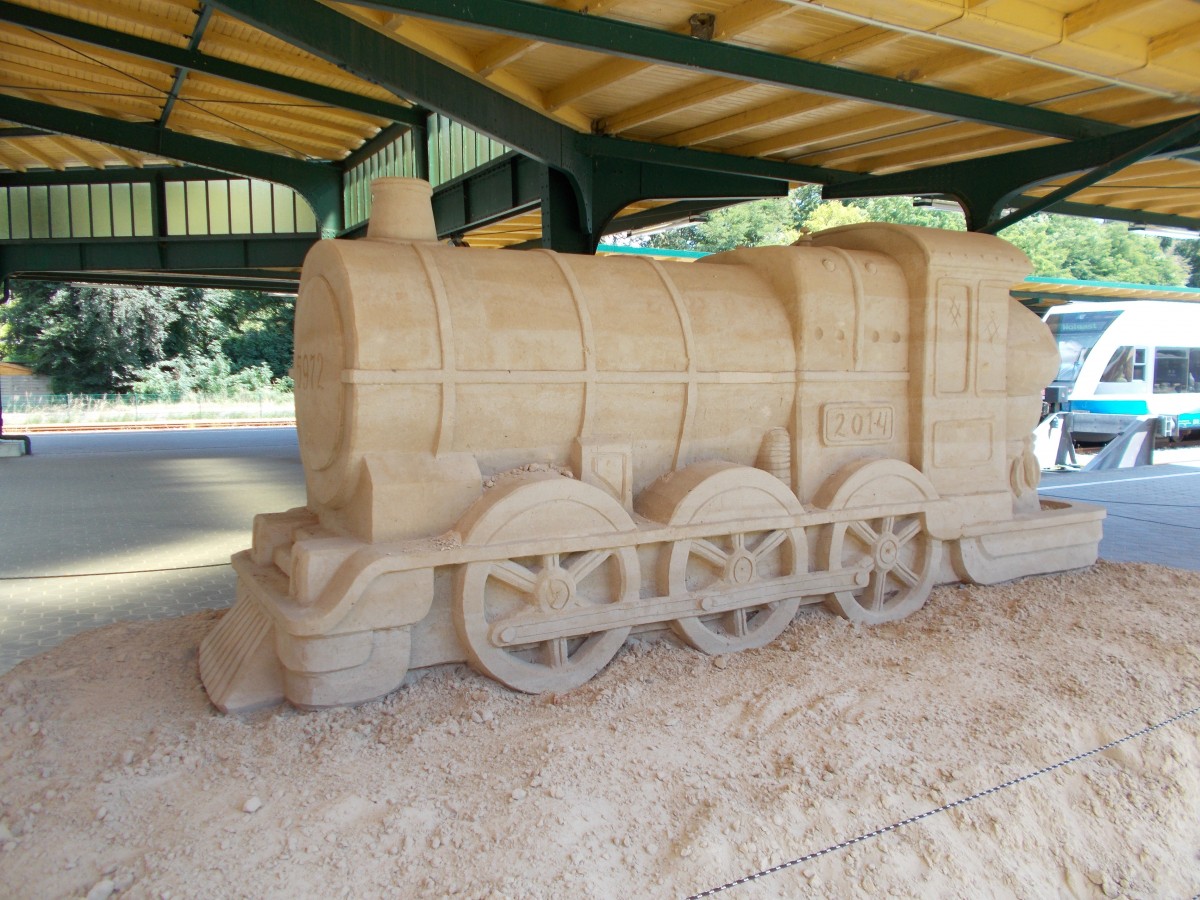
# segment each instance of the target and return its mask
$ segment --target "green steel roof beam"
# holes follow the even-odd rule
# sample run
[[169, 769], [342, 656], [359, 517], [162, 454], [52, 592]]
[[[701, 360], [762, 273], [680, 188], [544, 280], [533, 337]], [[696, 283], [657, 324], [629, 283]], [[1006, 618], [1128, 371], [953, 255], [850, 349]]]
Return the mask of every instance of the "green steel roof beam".
[[1059, 200], [1063, 200], [1123, 169], [1162, 150], [1184, 143], [1195, 144], [1197, 136], [1200, 132], [1200, 115], [1182, 122], [1165, 133], [1123, 153], [1106, 163], [1096, 167], [1045, 195], [987, 223], [977, 230], [986, 233], [994, 234], [1006, 227], [1051, 206]]
[[[167, 94], [159, 119], [159, 127], [166, 127], [179, 94], [190, 70], [184, 67], [178, 67], [172, 85]], [[201, 4], [199, 14], [187, 47], [189, 52], [197, 52], [205, 31], [212, 16], [213, 12], [212, 8]]]
[[398, 13], [647, 62], [677, 66], [700, 72], [842, 98], [852, 98], [892, 107], [946, 116], [953, 119], [1069, 139], [1085, 139], [1124, 130], [1109, 123], [867, 73], [717, 41], [705, 41], [655, 28], [518, 0], [351, 0], [351, 4]]
[[333, 164], [322, 162], [308, 162], [160, 129], [156, 125], [126, 122], [16, 98], [0, 95], [0, 118], [72, 136], [166, 157], [225, 172], [286, 185], [297, 191], [312, 206], [323, 236], [335, 236], [341, 229], [343, 220], [341, 169]]
[[1003, 209], [1014, 204], [1017, 197], [1030, 187], [1054, 178], [1108, 165], [1150, 143], [1176, 132], [1166, 143], [1151, 151], [1149, 155], [1182, 155], [1198, 149], [1195, 134], [1175, 129], [1185, 128], [1195, 118], [1189, 116], [1089, 140], [1064, 143], [880, 176], [875, 176], [824, 186], [822, 196], [831, 199], [877, 196], [940, 194], [952, 197], [963, 206], [970, 230], [978, 231], [999, 218]]
[[841, 172], [579, 133], [313, 0], [292, 2], [285, 8], [271, 0], [210, 0], [215, 7], [277, 37], [444, 114], [563, 173], [567, 183], [552, 177], [541, 190], [544, 214], [550, 208], [549, 227], [565, 237], [554, 245], [593, 251], [605, 223], [628, 201], [652, 198], [762, 197], [782, 195], [788, 181], [836, 181], [858, 176]]
[[[1059, 201], [1044, 211], [1050, 213], [1125, 222], [1136, 225], [1155, 226], [1200, 231], [1200, 217], [1191, 217], [1173, 214], [1166, 214], [1108, 206]], [[1036, 198], [1029, 197], [1018, 199], [1031, 200]]]
[[569, 171], [587, 157], [612, 157], [799, 182], [825, 183], [860, 177], [855, 173], [665, 146], [617, 138], [578, 133], [460, 73], [370, 29], [313, 0], [294, 0], [285, 6], [271, 0], [210, 0], [210, 5], [276, 37], [462, 123], [541, 162]]
[[259, 87], [329, 106], [416, 126], [424, 124], [425, 111], [395, 103], [384, 101], [286, 76], [255, 67], [229, 61], [109, 29], [0, 0], [0, 20], [138, 57]]

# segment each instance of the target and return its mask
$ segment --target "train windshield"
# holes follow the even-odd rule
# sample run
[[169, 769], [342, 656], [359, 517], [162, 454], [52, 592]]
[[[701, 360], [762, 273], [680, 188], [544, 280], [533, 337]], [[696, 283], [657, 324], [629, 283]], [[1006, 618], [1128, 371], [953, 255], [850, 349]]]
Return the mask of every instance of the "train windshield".
[[1090, 351], [1110, 325], [1120, 316], [1122, 311], [1098, 311], [1076, 312], [1049, 315], [1046, 321], [1057, 342], [1060, 355], [1060, 369], [1054, 381], [1073, 383]]

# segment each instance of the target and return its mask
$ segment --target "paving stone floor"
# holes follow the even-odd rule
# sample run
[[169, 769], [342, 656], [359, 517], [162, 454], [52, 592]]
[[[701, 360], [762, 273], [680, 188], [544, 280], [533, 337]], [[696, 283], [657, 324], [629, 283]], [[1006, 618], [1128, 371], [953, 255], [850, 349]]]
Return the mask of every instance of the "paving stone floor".
[[173, 617], [232, 604], [235, 578], [228, 562], [231, 554], [248, 547], [254, 513], [287, 509], [304, 503], [303, 477], [294, 428], [240, 428], [236, 429], [49, 435], [35, 435], [32, 456], [0, 460], [0, 673], [82, 631], [123, 620]]
[[[0, 459], [0, 673], [80, 632], [122, 620], [167, 618], [232, 604], [235, 583], [228, 556], [249, 546], [252, 515], [304, 505], [304, 486], [294, 428], [241, 428], [235, 429], [35, 436], [34, 456]], [[1200, 463], [1199, 459], [1141, 469], [1099, 473], [1051, 473], [1043, 479], [1043, 493], [1102, 503], [1110, 510], [1100, 554], [1106, 559], [1153, 562], [1200, 570]]]

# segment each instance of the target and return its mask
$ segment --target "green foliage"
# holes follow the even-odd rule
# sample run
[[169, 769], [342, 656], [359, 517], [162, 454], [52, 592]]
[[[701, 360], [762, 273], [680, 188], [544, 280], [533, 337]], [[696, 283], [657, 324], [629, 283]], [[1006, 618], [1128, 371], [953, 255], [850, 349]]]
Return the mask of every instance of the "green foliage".
[[149, 396], [178, 401], [192, 394], [202, 394], [212, 397], [235, 397], [249, 393], [290, 390], [290, 379], [285, 383], [274, 382], [270, 368], [264, 363], [234, 371], [228, 358], [220, 353], [210, 357], [176, 357], [158, 362], [131, 374], [130, 383], [132, 391], [140, 396]]
[[0, 309], [0, 323], [4, 328], [4, 355], [51, 377], [56, 392], [109, 393], [135, 388], [145, 391], [144, 384], [171, 381], [173, 391], [201, 390], [216, 393], [248, 389], [285, 378], [291, 364], [294, 305], [292, 298], [246, 291], [202, 291], [198, 289], [126, 288], [24, 282], [17, 285], [11, 301]]
[[755, 201], [735, 205], [708, 213], [707, 221], [684, 228], [649, 236], [645, 245], [659, 249], [674, 249], [718, 252], [744, 246], [786, 245], [794, 242], [799, 236], [804, 222], [820, 202], [819, 189], [814, 186], [805, 186], [794, 190], [785, 198]]
[[119, 290], [94, 286], [61, 285], [27, 291], [20, 288], [2, 313], [9, 327], [8, 344], [14, 357], [24, 361], [40, 374], [50, 376], [55, 390], [94, 393], [115, 392], [123, 386], [132, 371], [161, 357], [169, 323], [173, 316], [164, 302], [162, 289], [152, 288]]
[[[1189, 283], [1200, 286], [1200, 241], [1177, 242], [1131, 233], [1127, 224], [1041, 213], [1022, 220], [1000, 234], [1030, 256], [1035, 274], [1078, 279], [1169, 285]], [[793, 191], [789, 197], [741, 204], [710, 213], [705, 223], [649, 237], [645, 246], [664, 249], [681, 249], [717, 252], [740, 247], [791, 243], [801, 234], [870, 220], [964, 231], [965, 223], [962, 213], [914, 206], [911, 197], [887, 197], [840, 201], [819, 201], [819, 189], [810, 186]]]
[[1177, 254], [1190, 268], [1191, 274], [1187, 282], [1187, 286], [1194, 287], [1200, 287], [1200, 239], [1194, 240], [1173, 241], [1164, 239], [1164, 244], [1171, 244]]
[[1191, 272], [1186, 261], [1161, 240], [1131, 232], [1127, 224], [1066, 216], [1039, 214], [1023, 220], [1004, 230], [1001, 235], [1026, 253], [1033, 263], [1035, 274], [1089, 280], [1126, 282], [1144, 284], [1181, 285], [1186, 283]]

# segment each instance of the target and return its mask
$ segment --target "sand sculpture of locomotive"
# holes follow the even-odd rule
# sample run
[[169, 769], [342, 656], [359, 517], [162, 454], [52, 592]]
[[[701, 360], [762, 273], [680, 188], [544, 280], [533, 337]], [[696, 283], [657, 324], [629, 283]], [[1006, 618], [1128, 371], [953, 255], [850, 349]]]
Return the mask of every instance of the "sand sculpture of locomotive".
[[308, 507], [255, 517], [252, 548], [235, 556], [238, 600], [201, 645], [200, 673], [213, 703], [227, 712], [287, 701], [308, 708], [358, 703], [393, 691], [412, 669], [461, 661], [520, 691], [568, 690], [600, 672], [631, 633], [670, 632], [702, 652], [720, 654], [764, 645], [782, 632], [802, 604], [820, 603], [859, 623], [890, 621], [918, 610], [938, 581], [987, 583], [1090, 564], [1096, 559], [1102, 510], [1036, 496], [1038, 469], [1029, 438], [1059, 357], [1044, 324], [1009, 297], [1029, 266], [1017, 249], [995, 237], [889, 225], [855, 225], [819, 234], [795, 246], [736, 250], [691, 264], [451, 247], [436, 242], [425, 182], [380, 180], [367, 239], [319, 242], [305, 262], [297, 309], [295, 360], [297, 423], [308, 492]]

